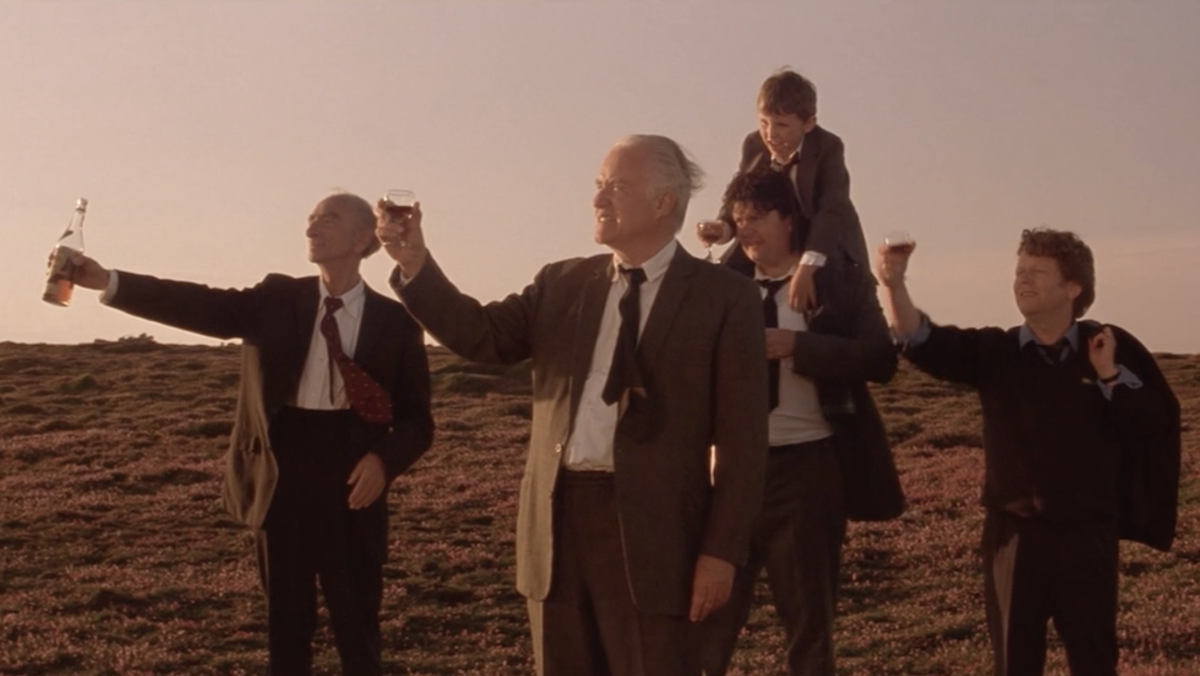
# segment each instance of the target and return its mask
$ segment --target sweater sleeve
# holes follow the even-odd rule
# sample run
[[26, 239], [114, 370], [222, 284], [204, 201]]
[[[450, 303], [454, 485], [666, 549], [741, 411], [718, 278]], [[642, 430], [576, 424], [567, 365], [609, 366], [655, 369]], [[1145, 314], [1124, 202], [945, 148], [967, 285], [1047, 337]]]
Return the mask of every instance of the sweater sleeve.
[[[977, 387], [986, 375], [988, 367], [988, 352], [1004, 339], [1005, 332], [998, 328], [961, 328], [953, 326], [940, 326], [933, 323], [922, 312], [922, 323], [929, 325], [928, 336], [921, 340], [910, 340], [903, 354], [907, 359], [921, 370], [936, 378]], [[923, 333], [919, 328], [918, 334]]]

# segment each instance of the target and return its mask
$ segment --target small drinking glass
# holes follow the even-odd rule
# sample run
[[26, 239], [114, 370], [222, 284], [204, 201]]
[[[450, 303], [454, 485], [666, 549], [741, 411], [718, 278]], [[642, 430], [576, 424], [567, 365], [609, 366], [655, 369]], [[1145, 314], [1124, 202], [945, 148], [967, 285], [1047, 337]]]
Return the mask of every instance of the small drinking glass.
[[697, 235], [706, 249], [705, 261], [713, 263], [712, 246], [717, 245], [725, 245], [733, 239], [732, 229], [726, 222], [718, 220], [710, 220], [697, 223]]
[[885, 233], [883, 240], [885, 247], [891, 252], [910, 254], [915, 247], [915, 240], [910, 233], [900, 230], [894, 230]]
[[[915, 247], [915, 240], [910, 233], [902, 230], [893, 230], [885, 233], [883, 240], [885, 249], [890, 253], [902, 254], [906, 257], [911, 254]], [[902, 278], [907, 279], [906, 275]]]
[[385, 211], [400, 219], [406, 218], [412, 214], [415, 203], [415, 192], [405, 189], [388, 189], [383, 200]]

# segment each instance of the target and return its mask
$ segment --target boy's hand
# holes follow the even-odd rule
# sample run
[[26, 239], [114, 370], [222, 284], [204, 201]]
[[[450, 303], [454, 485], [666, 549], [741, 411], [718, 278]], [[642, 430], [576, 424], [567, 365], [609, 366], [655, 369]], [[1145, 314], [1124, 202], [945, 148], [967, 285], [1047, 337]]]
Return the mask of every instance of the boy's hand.
[[802, 313], [817, 307], [817, 301], [814, 276], [819, 266], [801, 265], [792, 277], [789, 287], [789, 304], [793, 310]]

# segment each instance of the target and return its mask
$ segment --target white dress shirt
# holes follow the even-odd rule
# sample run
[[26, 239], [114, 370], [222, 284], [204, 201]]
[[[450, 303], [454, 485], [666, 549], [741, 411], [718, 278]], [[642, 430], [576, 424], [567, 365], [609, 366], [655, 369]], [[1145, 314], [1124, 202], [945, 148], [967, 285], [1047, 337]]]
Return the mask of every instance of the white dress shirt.
[[[832, 431], [822, 413], [815, 383], [811, 379], [795, 374], [793, 358], [780, 359], [779, 404], [769, 415], [769, 446], [780, 446], [814, 441], [831, 436]], [[792, 309], [788, 301], [787, 285], [774, 294], [778, 310], [778, 328], [796, 331], [807, 331], [807, 325], [804, 315]], [[767, 277], [756, 271], [755, 278], [757, 282], [784, 278]], [[765, 299], [766, 289], [760, 287], [760, 293]], [[797, 267], [793, 268], [787, 275], [795, 274]]]
[[[330, 295], [322, 280], [320, 284], [320, 300], [308, 352], [297, 390], [294, 405], [300, 408], [323, 410], [348, 409], [349, 405], [340, 371], [330, 357], [326, 339], [319, 326], [325, 314], [325, 299]], [[343, 304], [333, 315], [338, 326], [343, 352], [353, 360], [360, 330], [365, 297], [365, 283], [361, 280], [341, 297]]]
[[[621, 273], [617, 266], [628, 267], [614, 254], [611, 284], [602, 317], [589, 371], [585, 381], [578, 410], [564, 456], [565, 466], [574, 470], [613, 471], [613, 445], [618, 419], [618, 402], [610, 405], [603, 402], [602, 395], [609, 373], [621, 323], [618, 303], [628, 285], [626, 276]], [[664, 248], [640, 266], [646, 274], [646, 280], [641, 284], [639, 298], [640, 307], [639, 336], [644, 329], [663, 279], [678, 247], [677, 241], [672, 239]]]

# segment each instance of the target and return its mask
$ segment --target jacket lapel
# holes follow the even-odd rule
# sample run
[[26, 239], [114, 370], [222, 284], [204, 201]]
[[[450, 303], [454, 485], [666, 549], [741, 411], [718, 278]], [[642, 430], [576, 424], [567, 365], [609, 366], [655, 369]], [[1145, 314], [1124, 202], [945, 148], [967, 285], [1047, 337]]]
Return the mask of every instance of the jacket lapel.
[[800, 210], [804, 215], [805, 219], [812, 219], [812, 184], [816, 181], [817, 167], [817, 155], [821, 155], [821, 135], [816, 128], [804, 136], [804, 144], [800, 146], [800, 156], [796, 164], [796, 180], [796, 194], [800, 199]]
[[638, 348], [643, 366], [653, 364], [665, 347], [670, 328], [683, 302], [697, 265], [704, 264], [679, 246], [662, 282], [638, 344]]
[[363, 312], [360, 322], [359, 332], [353, 360], [370, 373], [374, 374], [372, 358], [376, 354], [380, 339], [384, 332], [383, 321], [383, 314], [381, 305], [385, 300], [364, 283], [364, 299]]
[[820, 134], [818, 128], [807, 134], [802, 144], [799, 157], [792, 170], [793, 181], [801, 204], [801, 209], [804, 216], [811, 219], [813, 214], [813, 187], [815, 180], [815, 174], [818, 163], [817, 158], [820, 152]]
[[[319, 278], [314, 277], [300, 279], [292, 308], [294, 325], [290, 329], [292, 336], [286, 341], [289, 346], [285, 373], [291, 374], [297, 383], [303, 370], [314, 328], [320, 299]], [[282, 333], [285, 329], [280, 326], [277, 330]], [[295, 382], [291, 386], [294, 391]]]
[[767, 155], [765, 150], [754, 155], [742, 170], [742, 173], [748, 173], [754, 170], [763, 162]]
[[586, 263], [591, 269], [586, 273], [579, 299], [575, 307], [576, 319], [570, 370], [570, 419], [573, 425], [581, 397], [584, 384], [588, 376], [603, 313], [611, 286], [612, 256], [598, 256]]

